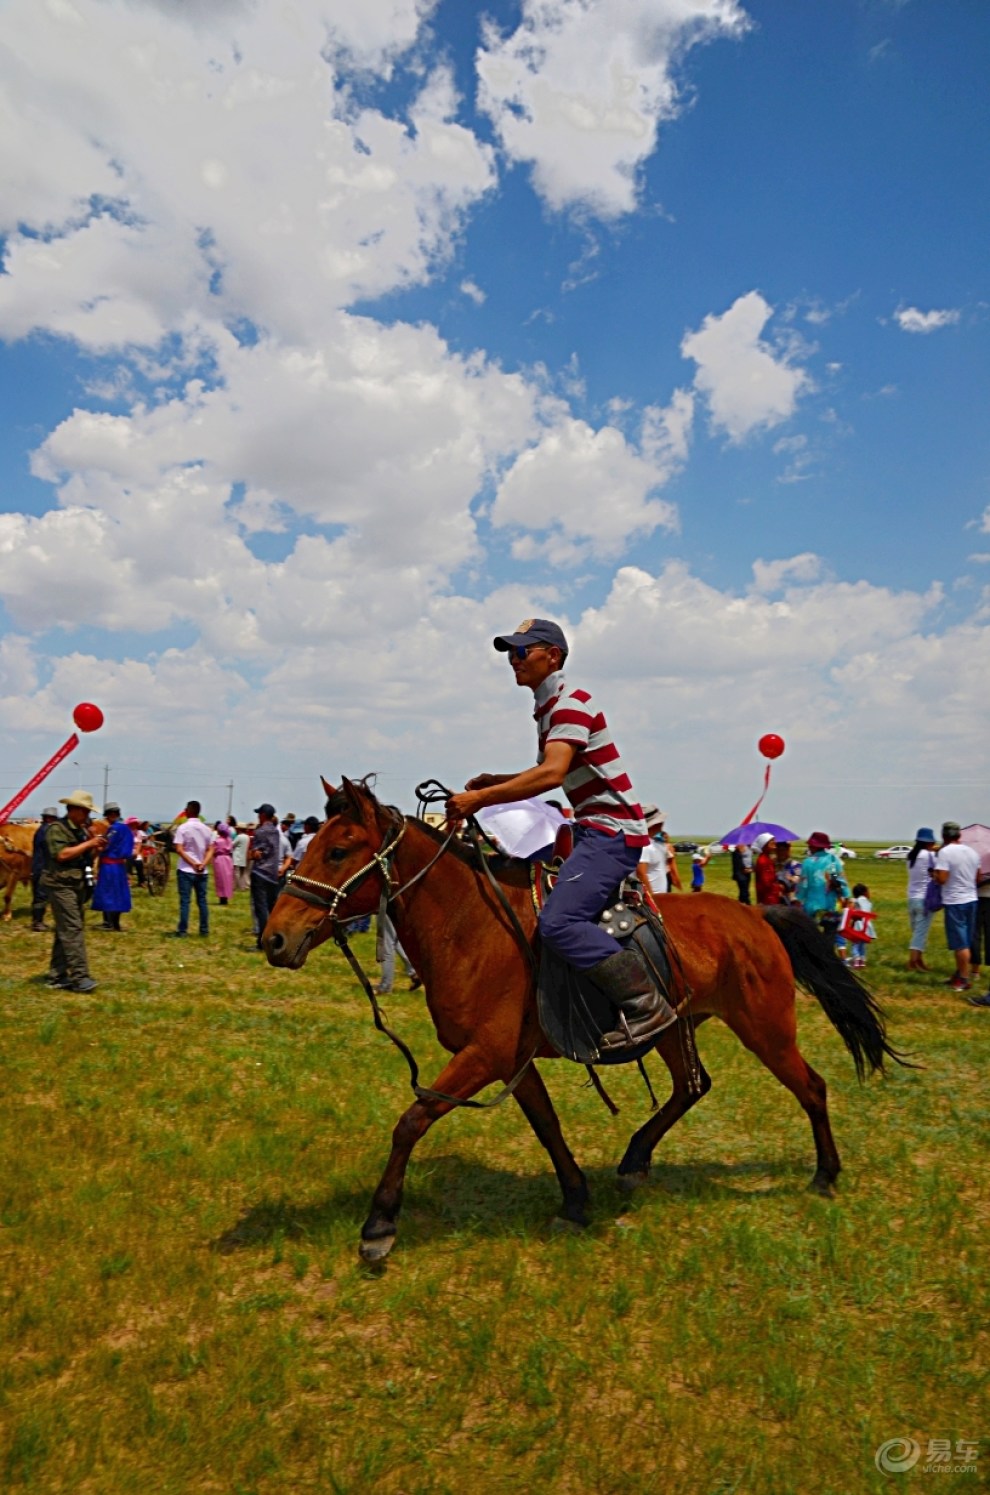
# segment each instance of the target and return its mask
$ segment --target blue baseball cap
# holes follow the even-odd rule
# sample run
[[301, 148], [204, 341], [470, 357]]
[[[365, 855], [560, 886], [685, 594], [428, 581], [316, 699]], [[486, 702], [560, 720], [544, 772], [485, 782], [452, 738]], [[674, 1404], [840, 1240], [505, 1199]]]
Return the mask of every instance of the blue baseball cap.
[[495, 650], [506, 653], [517, 648], [525, 648], [534, 644], [541, 644], [551, 647], [555, 646], [560, 649], [563, 656], [567, 656], [569, 649], [565, 635], [559, 625], [549, 620], [531, 618], [523, 621], [512, 634], [496, 636], [493, 642]]

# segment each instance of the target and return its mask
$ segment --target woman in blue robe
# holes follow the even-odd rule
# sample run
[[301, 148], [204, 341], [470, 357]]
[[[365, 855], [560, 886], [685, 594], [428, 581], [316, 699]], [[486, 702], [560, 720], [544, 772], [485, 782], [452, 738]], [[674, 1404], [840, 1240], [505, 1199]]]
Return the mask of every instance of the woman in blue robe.
[[109, 824], [106, 848], [101, 854], [93, 899], [93, 909], [103, 914], [102, 929], [121, 932], [120, 918], [122, 913], [130, 911], [132, 906], [128, 873], [128, 864], [134, 852], [134, 841], [132, 829], [121, 820], [120, 806], [111, 803], [104, 806], [104, 816]]

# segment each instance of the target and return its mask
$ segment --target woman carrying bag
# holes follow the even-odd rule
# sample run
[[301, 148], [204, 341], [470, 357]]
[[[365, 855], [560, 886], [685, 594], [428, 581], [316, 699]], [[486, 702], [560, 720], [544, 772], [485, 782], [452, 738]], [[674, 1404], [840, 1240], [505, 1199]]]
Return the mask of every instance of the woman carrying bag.
[[941, 903], [940, 885], [930, 877], [935, 865], [935, 837], [932, 828], [923, 827], [918, 829], [912, 849], [907, 858], [908, 872], [907, 900], [911, 933], [908, 960], [908, 970], [927, 971], [923, 957], [932, 920]]

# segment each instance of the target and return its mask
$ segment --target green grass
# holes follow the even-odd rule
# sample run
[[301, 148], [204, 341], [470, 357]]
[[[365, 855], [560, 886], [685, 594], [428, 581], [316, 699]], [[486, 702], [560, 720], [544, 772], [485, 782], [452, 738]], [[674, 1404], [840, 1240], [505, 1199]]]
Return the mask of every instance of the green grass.
[[[651, 1185], [631, 1197], [618, 1190], [613, 1169], [648, 1104], [634, 1069], [606, 1077], [622, 1114], [611, 1119], [573, 1065], [543, 1065], [566, 1134], [593, 1185], [593, 1226], [578, 1236], [552, 1229], [558, 1196], [550, 1165], [515, 1107], [445, 1118], [414, 1153], [397, 1248], [383, 1275], [360, 1266], [355, 1246], [395, 1120], [410, 1100], [403, 1061], [371, 1026], [364, 999], [336, 951], [324, 947], [301, 973], [274, 972], [253, 952], [244, 897], [213, 913], [213, 937], [169, 942], [176, 900], [138, 898], [127, 936], [88, 934], [99, 990], [89, 998], [48, 991], [28, 979], [46, 969], [47, 939], [29, 933], [25, 909], [0, 934], [5, 955], [0, 993], [0, 1488], [20, 1492], [440, 1492], [806, 1492], [829, 1495], [885, 1488], [873, 1451], [888, 1438], [986, 1438], [988, 1397], [986, 1124], [990, 1013], [973, 1010], [937, 984], [952, 968], [939, 927], [932, 931], [929, 980], [905, 972], [904, 867], [854, 863], [881, 915], [867, 975], [888, 1005], [892, 1040], [926, 1065], [859, 1088], [847, 1053], [812, 999], [799, 997], [801, 1048], [828, 1080], [833, 1127], [845, 1167], [835, 1202], [805, 1192], [814, 1167], [810, 1128], [789, 1094], [717, 1023], [698, 1036], [714, 1090], [659, 1146]], [[396, 993], [388, 1010], [429, 1074], [440, 1055], [419, 996]], [[727, 857], [709, 864], [708, 888], [730, 891]], [[982, 1443], [977, 1478], [959, 1478], [971, 1490], [990, 1478], [990, 1442]], [[373, 961], [371, 938], [358, 939], [362, 959]]]

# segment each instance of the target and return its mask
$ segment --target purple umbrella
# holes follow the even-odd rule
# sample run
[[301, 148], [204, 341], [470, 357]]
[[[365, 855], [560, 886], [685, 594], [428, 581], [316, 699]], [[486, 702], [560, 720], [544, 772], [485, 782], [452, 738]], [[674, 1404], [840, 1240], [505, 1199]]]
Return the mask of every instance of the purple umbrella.
[[750, 845], [757, 836], [768, 833], [777, 840], [792, 843], [800, 839], [797, 834], [783, 826], [768, 822], [754, 821], [746, 825], [735, 828], [720, 838], [720, 843], [725, 846]]

